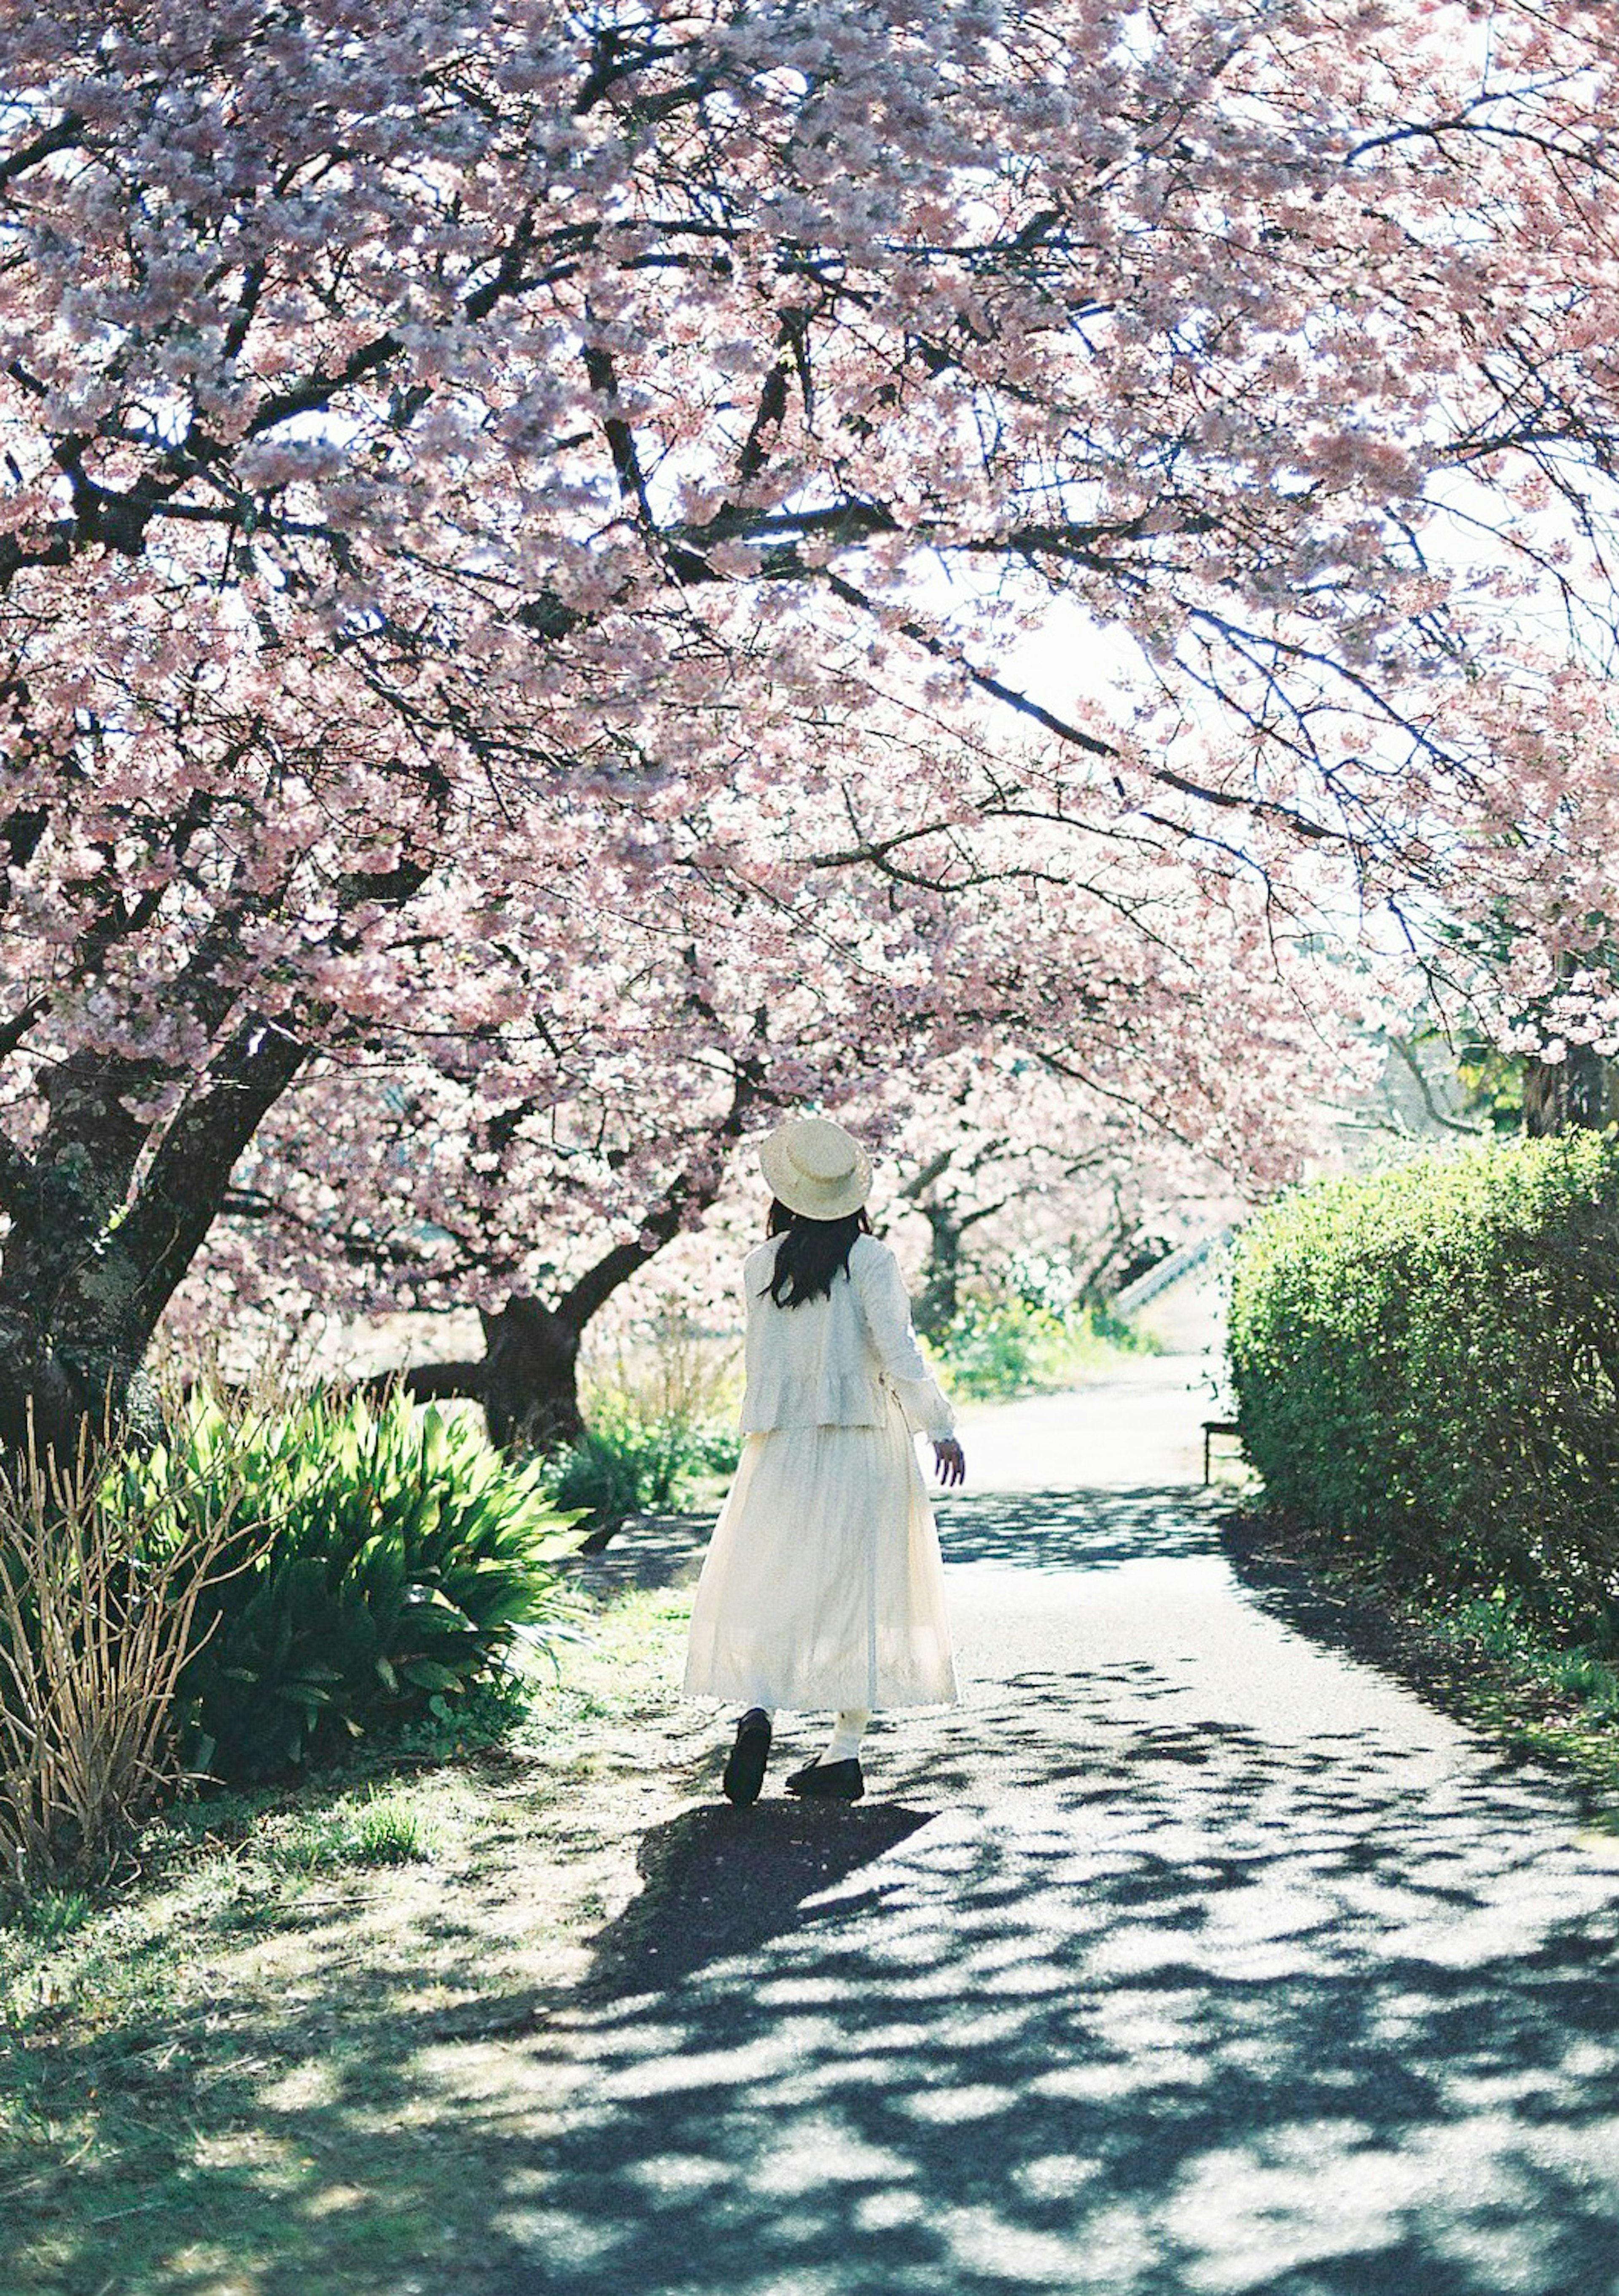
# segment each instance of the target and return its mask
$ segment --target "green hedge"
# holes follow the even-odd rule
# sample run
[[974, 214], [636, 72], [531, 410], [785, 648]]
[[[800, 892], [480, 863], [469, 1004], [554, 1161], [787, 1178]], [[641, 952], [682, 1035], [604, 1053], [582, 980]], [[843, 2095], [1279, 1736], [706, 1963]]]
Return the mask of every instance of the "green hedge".
[[1274, 1509], [1300, 1523], [1344, 1537], [1395, 1578], [1460, 1592], [1510, 1592], [1543, 1620], [1619, 1633], [1619, 1139], [1582, 1132], [1546, 1140], [1491, 1145], [1451, 1160], [1425, 1159], [1382, 1174], [1313, 1186], [1283, 1200], [1247, 1227], [1237, 1246], [1229, 1344], [1244, 1445]]

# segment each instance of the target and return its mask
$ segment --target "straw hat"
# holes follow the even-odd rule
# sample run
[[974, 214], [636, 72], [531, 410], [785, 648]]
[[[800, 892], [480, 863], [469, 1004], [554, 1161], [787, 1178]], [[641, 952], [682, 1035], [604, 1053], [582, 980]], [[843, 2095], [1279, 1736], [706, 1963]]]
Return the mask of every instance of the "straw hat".
[[872, 1182], [870, 1156], [854, 1136], [836, 1122], [818, 1118], [796, 1118], [783, 1122], [760, 1144], [760, 1159], [764, 1176], [777, 1200], [802, 1217], [827, 1220], [842, 1218], [858, 1210], [866, 1202]]

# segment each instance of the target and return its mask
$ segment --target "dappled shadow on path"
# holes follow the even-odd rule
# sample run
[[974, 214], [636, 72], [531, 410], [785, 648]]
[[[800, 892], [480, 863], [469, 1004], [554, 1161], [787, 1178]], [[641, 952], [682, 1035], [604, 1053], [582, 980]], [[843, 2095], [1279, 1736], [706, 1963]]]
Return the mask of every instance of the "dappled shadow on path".
[[[1129, 1490], [934, 1494], [943, 1554], [949, 1563], [999, 1562], [1031, 1570], [1095, 1569], [1151, 1557], [1217, 1552], [1226, 1503], [1217, 1496], [1179, 1488]], [[626, 1587], [679, 1586], [694, 1580], [713, 1523], [712, 1514], [670, 1514], [628, 1524], [604, 1550], [571, 1558], [568, 1566], [582, 1585], [599, 1592]]]
[[596, 1595], [610, 1595], [629, 1587], [678, 1587], [694, 1581], [716, 1517], [710, 1513], [673, 1513], [637, 1519], [617, 1529], [604, 1546], [588, 1548], [582, 1545], [565, 1559], [564, 1566], [580, 1586]]
[[[1479, 1714], [1481, 1687], [1488, 1693], [1499, 1680], [1498, 1662], [1464, 1639], [1449, 1644], [1401, 1617], [1397, 1605], [1358, 1590], [1351, 1580], [1329, 1584], [1289, 1553], [1275, 1528], [1237, 1509], [1220, 1527], [1220, 1548], [1250, 1602], [1264, 1614], [1327, 1649], [1343, 1652], [1400, 1681], [1440, 1710], [1467, 1722]], [[1569, 1792], [1595, 1811], [1606, 1801], [1598, 1788], [1571, 1782]], [[1527, 1749], [1506, 1748], [1501, 1758], [1506, 1766], [1530, 1764], [1537, 1758]]]
[[[1072, 1671], [1037, 1665], [982, 1692], [970, 1712], [913, 1720], [880, 1738], [872, 1765], [899, 1799], [848, 1811], [692, 1813], [655, 1846], [632, 1938], [604, 1936], [594, 1992], [569, 2020], [583, 2083], [565, 2127], [514, 2188], [498, 2224], [526, 2259], [504, 2286], [586, 2296], [990, 2296], [1041, 2287], [1119, 2296], [1619, 2296], [1619, 1987], [1614, 1875], [1575, 1848], [1567, 1800], [1552, 1783], [1367, 1726], [1269, 1734], [1196, 1708], [1196, 1686], [1177, 1665], [1115, 1656]], [[1209, 1511], [1117, 1493], [955, 1513], [946, 1547], [972, 1564], [1020, 1539], [1036, 1570], [1188, 1561], [1206, 1575], [1216, 1527]], [[670, 1934], [669, 1967], [645, 1951], [661, 1913]]]
[[1104, 1569], [1154, 1558], [1176, 1558], [1219, 1552], [1221, 1503], [1183, 1488], [994, 1494], [940, 1496], [935, 1505], [942, 1551], [948, 1564], [1004, 1563], [1023, 1570], [1063, 1570]]

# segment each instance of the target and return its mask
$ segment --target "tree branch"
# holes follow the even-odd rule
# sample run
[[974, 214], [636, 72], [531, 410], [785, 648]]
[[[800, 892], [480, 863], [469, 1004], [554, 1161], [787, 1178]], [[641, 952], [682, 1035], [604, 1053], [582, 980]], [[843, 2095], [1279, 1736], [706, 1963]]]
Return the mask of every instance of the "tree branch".
[[0, 160], [0, 186], [4, 186], [57, 152], [72, 147], [82, 139], [86, 122], [81, 114], [69, 110], [54, 125], [39, 132], [33, 139]]
[[291, 1083], [308, 1056], [308, 1046], [275, 1024], [251, 1019], [245, 1021], [207, 1073], [203, 1087], [185, 1103], [169, 1126], [141, 1183], [135, 1203], [117, 1231], [118, 1247], [136, 1269], [136, 1287], [131, 1304], [135, 1322], [151, 1332], [213, 1223], [236, 1162], [266, 1115]]
[[455, 1359], [430, 1365], [373, 1373], [356, 1383], [364, 1393], [381, 1394], [398, 1387], [414, 1401], [423, 1403], [446, 1399], [483, 1401], [487, 1365], [485, 1360]]
[[[723, 1178], [723, 1160], [716, 1154], [704, 1168], [690, 1166], [677, 1175], [635, 1237], [614, 1246], [580, 1276], [557, 1301], [554, 1313], [572, 1329], [580, 1332], [610, 1296], [673, 1239], [692, 1210], [705, 1210], [717, 1195]], [[734, 1142], [740, 1136], [749, 1109], [759, 1096], [759, 1078], [751, 1061], [737, 1069], [729, 1111], [713, 1136], [716, 1144]]]
[[[901, 633], [931, 656], [966, 675], [972, 684], [1070, 744], [1091, 755], [1110, 760], [1118, 755], [1115, 746], [1072, 725], [1014, 687], [966, 660], [959, 652], [912, 618], [897, 624]], [[834, 594], [866, 613], [878, 618], [877, 602], [844, 578], [828, 570], [823, 576]], [[1118, 784], [1120, 794], [1124, 795], [1122, 784]]]

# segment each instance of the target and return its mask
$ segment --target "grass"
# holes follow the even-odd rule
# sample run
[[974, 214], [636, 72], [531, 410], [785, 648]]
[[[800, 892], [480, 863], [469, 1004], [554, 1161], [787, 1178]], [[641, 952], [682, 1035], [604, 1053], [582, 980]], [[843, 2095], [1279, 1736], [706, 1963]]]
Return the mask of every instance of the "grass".
[[1599, 1820], [1607, 1830], [1619, 1832], [1619, 1664], [1586, 1649], [1559, 1644], [1525, 1623], [1512, 1599], [1499, 1594], [1442, 1606], [1429, 1598], [1404, 1598], [1401, 1612], [1438, 1650], [1471, 1663], [1464, 1677], [1472, 1718], [1515, 1748], [1573, 1768], [1609, 1805]]
[[0, 1931], [0, 2215], [5, 2222], [7, 2296], [406, 2296], [423, 2273], [473, 2295], [513, 2268], [497, 2225], [538, 2161], [546, 2108], [565, 2070], [547, 2013], [589, 1967], [589, 1937], [634, 1894], [640, 1836], [682, 1801], [710, 1733], [678, 1714], [672, 1688], [690, 1596], [636, 1591], [607, 1603], [509, 1736], [448, 1758], [434, 1750], [275, 1792], [211, 1797], [173, 1808], [146, 1830], [116, 1885], [96, 1901], [77, 1891], [37, 1898]]
[[289, 1873], [308, 1873], [432, 1861], [443, 1849], [443, 1834], [431, 1816], [418, 1806], [420, 1797], [406, 1788], [347, 1798], [314, 1814], [294, 1817], [279, 1833], [269, 1833], [264, 1851], [272, 1865]]

